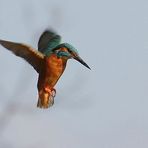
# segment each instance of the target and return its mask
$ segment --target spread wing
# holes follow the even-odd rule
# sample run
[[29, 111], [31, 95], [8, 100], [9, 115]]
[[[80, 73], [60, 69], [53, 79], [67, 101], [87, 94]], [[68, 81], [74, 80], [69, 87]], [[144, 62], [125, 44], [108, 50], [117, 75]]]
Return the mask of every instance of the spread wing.
[[38, 44], [38, 50], [43, 53], [43, 54], [47, 56], [51, 54], [50, 53], [52, 52], [52, 48], [53, 49], [60, 44], [61, 40], [61, 36], [60, 36], [53, 31], [51, 30], [46, 30], [40, 37]]
[[4, 47], [12, 52], [17, 56], [21, 57], [27, 61], [28, 63], [32, 65], [37, 72], [39, 72], [41, 67], [42, 62], [43, 64], [44, 55], [40, 52], [36, 50], [35, 50], [31, 47], [24, 44], [12, 42], [3, 40], [0, 40], [0, 44]]

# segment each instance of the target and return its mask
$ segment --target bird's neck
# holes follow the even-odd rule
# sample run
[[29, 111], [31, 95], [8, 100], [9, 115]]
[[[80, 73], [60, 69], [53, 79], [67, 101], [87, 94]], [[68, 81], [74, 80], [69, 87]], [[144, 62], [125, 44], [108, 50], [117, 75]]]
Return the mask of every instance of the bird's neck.
[[50, 57], [45, 58], [47, 59], [47, 61], [48, 65], [52, 65], [57, 67], [58, 65], [58, 67], [61, 66], [64, 68], [65, 68], [68, 58], [64, 57], [58, 57], [54, 54], [51, 54]]

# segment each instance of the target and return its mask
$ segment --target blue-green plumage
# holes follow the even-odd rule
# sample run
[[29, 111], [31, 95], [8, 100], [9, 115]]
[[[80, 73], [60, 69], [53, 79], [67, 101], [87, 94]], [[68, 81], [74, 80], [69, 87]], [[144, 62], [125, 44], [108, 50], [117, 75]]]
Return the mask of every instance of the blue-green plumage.
[[67, 52], [63, 51], [57, 51], [56, 54], [58, 58], [65, 57], [69, 58], [70, 56], [71, 58], [71, 54]]
[[61, 36], [58, 35], [54, 32], [50, 30], [46, 30], [41, 36], [38, 43], [38, 50], [44, 54], [44, 55], [49, 56], [51, 54], [52, 50], [53, 49], [59, 45], [61, 41]]
[[68, 49], [70, 51], [68, 52], [73, 52], [77, 54], [78, 54], [78, 53], [77, 49], [72, 46], [71, 44], [67, 43], [63, 43], [59, 45], [52, 50], [54, 50], [64, 47]]
[[54, 32], [50, 30], [45, 30], [47, 31], [43, 32], [43, 34], [42, 34], [38, 43], [38, 50], [44, 54], [44, 55], [48, 56], [56, 50], [57, 50], [63, 47], [68, 49], [69, 50], [69, 53], [68, 53], [66, 52], [57, 52], [57, 54], [59, 57], [62, 56], [68, 56], [66, 57], [70, 56], [70, 54], [68, 54], [72, 52], [76, 53], [78, 56], [78, 52], [76, 48], [75, 48], [71, 45], [67, 43], [64, 43], [60, 44], [61, 40], [61, 36], [58, 35]]

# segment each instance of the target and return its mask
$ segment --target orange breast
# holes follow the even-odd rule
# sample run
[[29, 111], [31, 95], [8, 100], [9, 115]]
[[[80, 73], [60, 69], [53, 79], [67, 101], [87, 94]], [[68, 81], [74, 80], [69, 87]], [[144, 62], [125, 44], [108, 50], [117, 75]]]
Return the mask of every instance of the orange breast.
[[57, 58], [57, 56], [55, 55], [51, 55], [51, 56], [46, 58], [46, 68], [45, 77], [45, 81], [46, 85], [49, 85], [50, 87], [54, 87], [54, 85], [55, 85], [62, 74], [65, 68], [66, 64], [66, 62], [67, 60], [61, 58]]

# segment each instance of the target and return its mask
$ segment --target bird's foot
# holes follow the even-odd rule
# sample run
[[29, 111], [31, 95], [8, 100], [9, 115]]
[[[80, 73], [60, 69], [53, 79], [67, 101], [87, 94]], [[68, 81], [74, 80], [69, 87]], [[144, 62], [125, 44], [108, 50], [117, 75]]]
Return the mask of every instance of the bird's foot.
[[45, 89], [46, 93], [47, 92], [54, 98], [56, 95], [56, 89], [53, 88], [51, 89], [47, 87]]
[[48, 108], [54, 104], [54, 98], [56, 95], [56, 91], [53, 87], [52, 89], [45, 88], [45, 89], [40, 91], [39, 93], [39, 97], [37, 105], [37, 107], [44, 108]]

